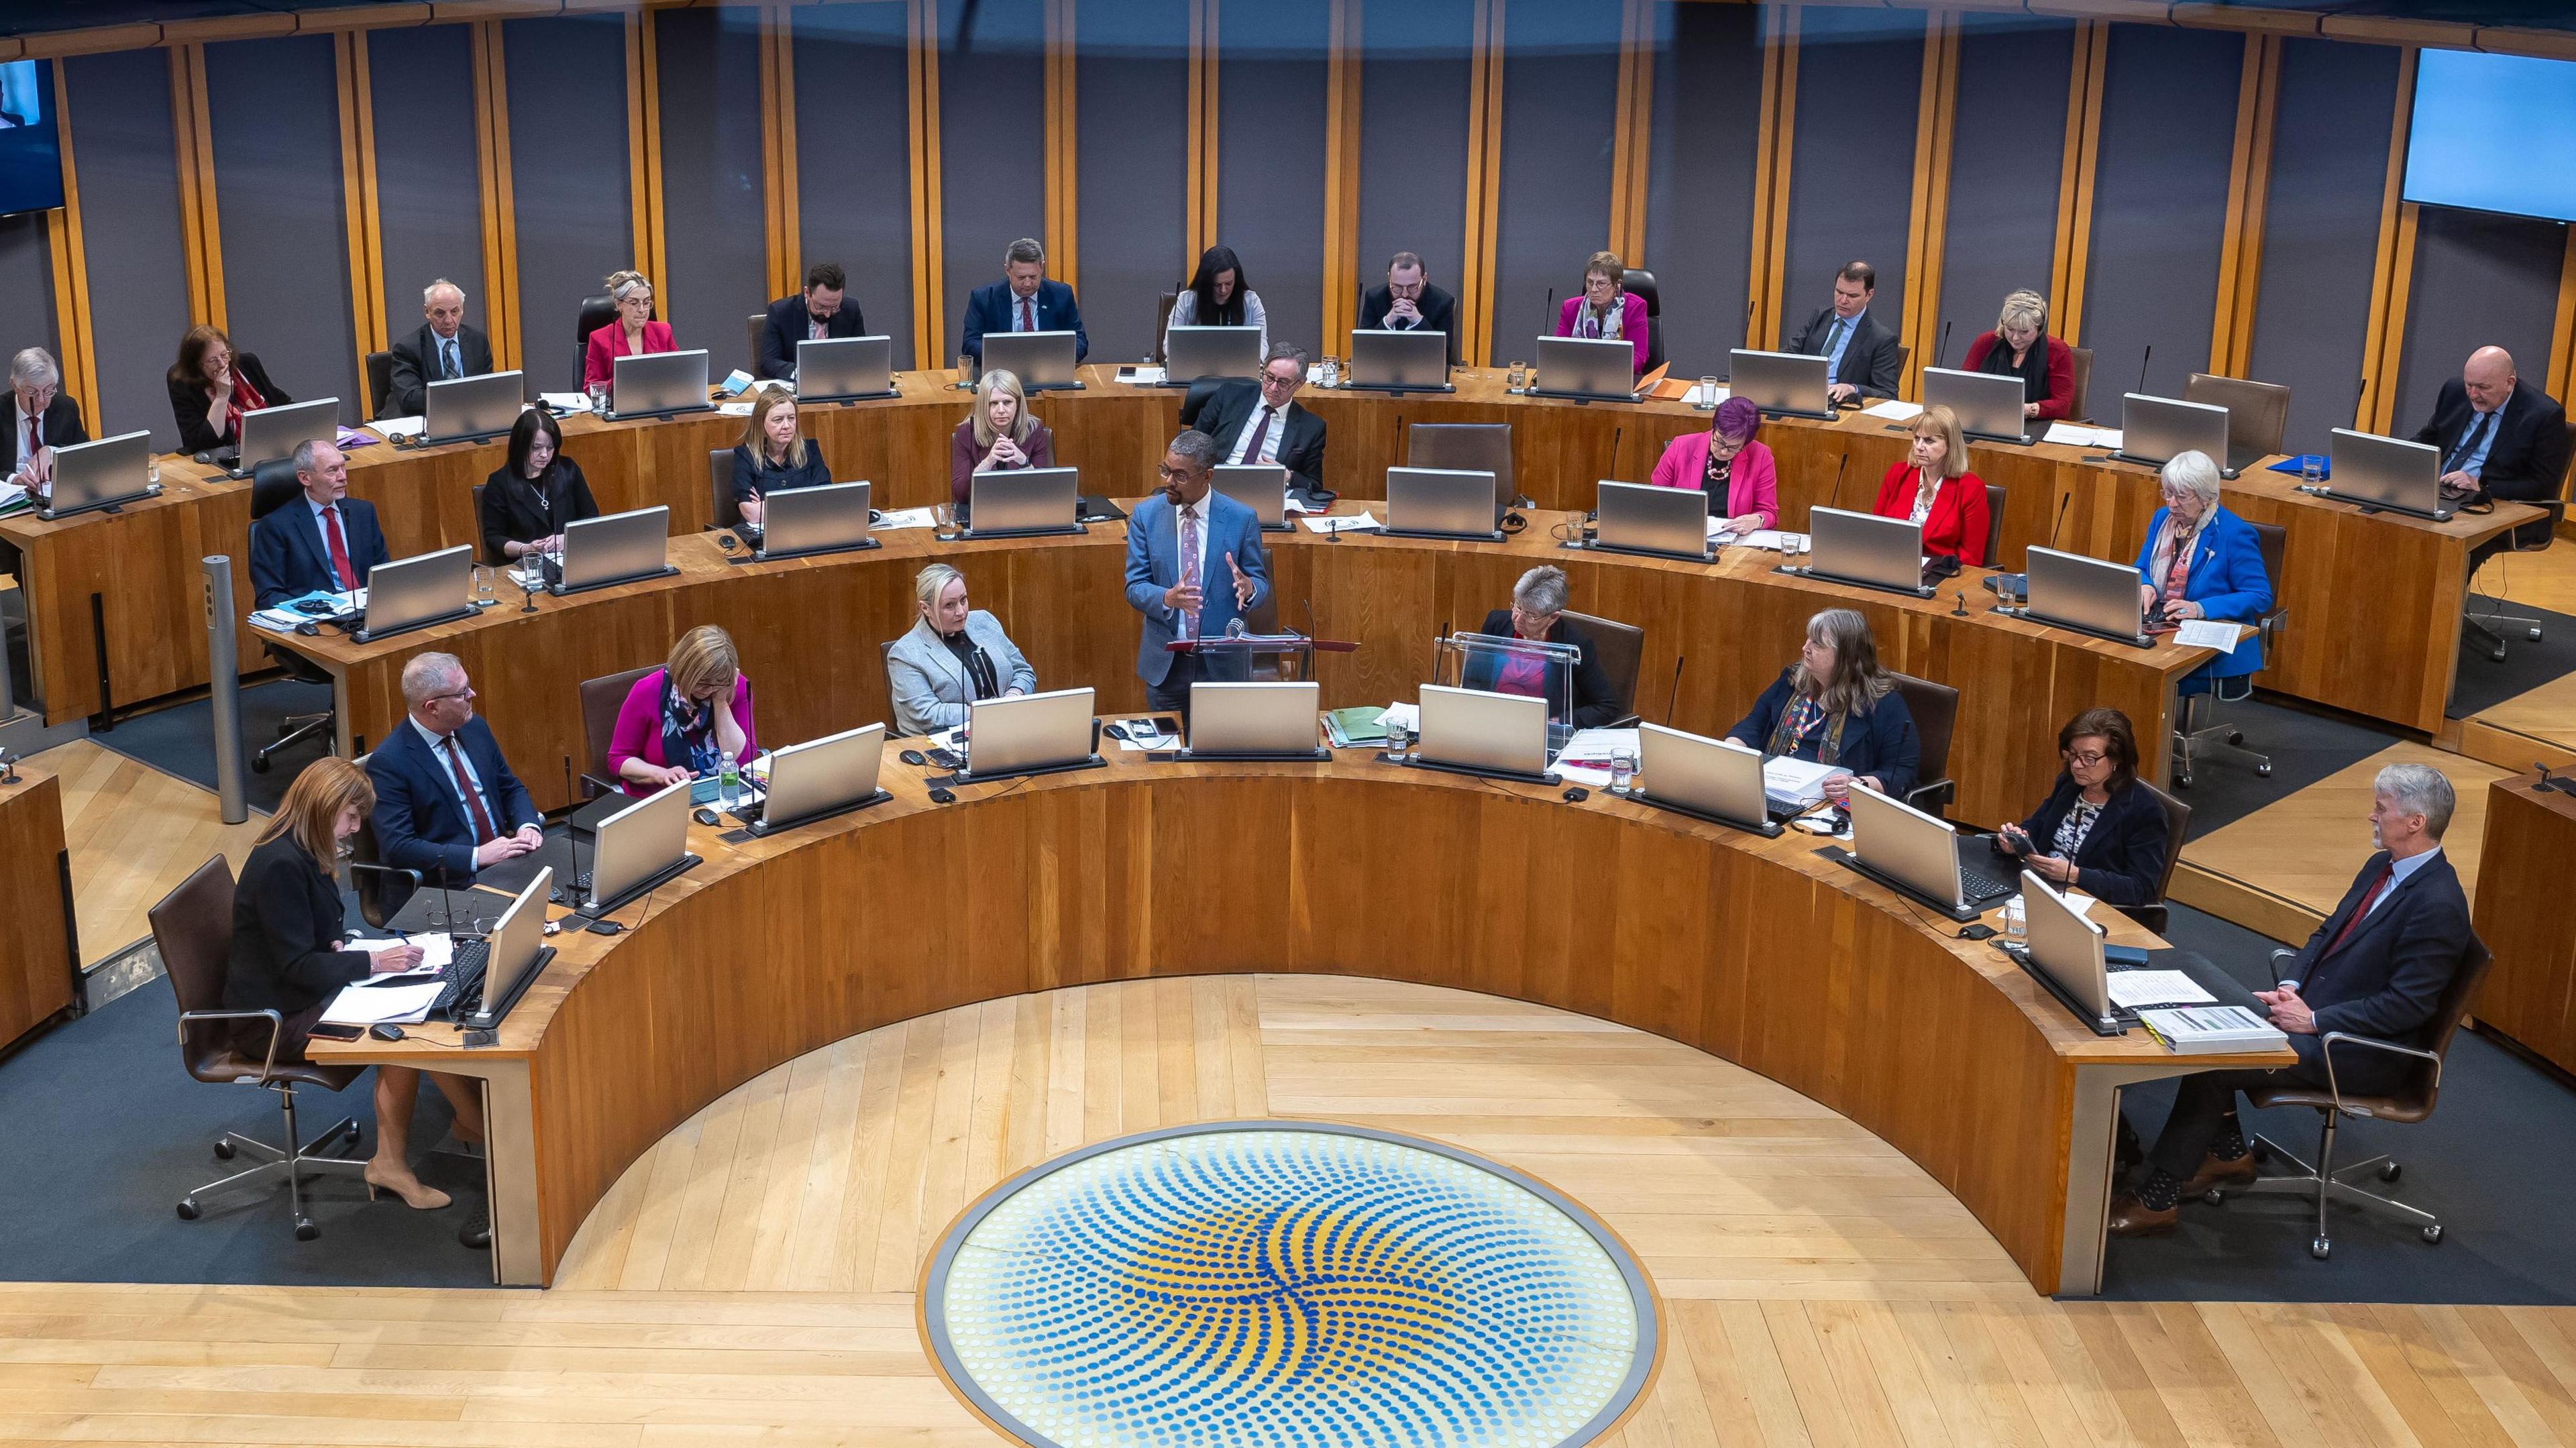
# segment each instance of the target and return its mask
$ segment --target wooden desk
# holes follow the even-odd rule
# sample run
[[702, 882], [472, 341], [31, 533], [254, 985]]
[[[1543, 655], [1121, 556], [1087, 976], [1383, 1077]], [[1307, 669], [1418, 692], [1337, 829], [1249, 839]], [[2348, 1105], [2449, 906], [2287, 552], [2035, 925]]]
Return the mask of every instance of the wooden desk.
[[59, 779], [48, 771], [21, 764], [17, 785], [0, 784], [0, 973], [0, 1047], [5, 1047], [73, 1003], [80, 964], [66, 899], [67, 850]]
[[2472, 1008], [2478, 1022], [2507, 1036], [2565, 1071], [2576, 1072], [2576, 931], [2570, 931], [2564, 900], [2567, 861], [2576, 857], [2576, 797], [2537, 788], [2537, 772], [2490, 783], [2473, 917], [2475, 929], [2496, 958]]
[[[1540, 1002], [1648, 1030], [1744, 1064], [1844, 1114], [1906, 1152], [1985, 1222], [2041, 1293], [2097, 1291], [2119, 1087], [2217, 1066], [2287, 1064], [2291, 1055], [2171, 1057], [2142, 1032], [2098, 1039], [2004, 957], [1816, 853], [1817, 839], [1795, 832], [1767, 841], [1601, 794], [1569, 806], [1554, 791], [1386, 765], [1351, 750], [1324, 764], [1177, 764], [1114, 751], [1107, 768], [969, 788], [955, 806], [936, 806], [888, 744], [887, 804], [761, 841], [692, 826], [689, 848], [706, 862], [617, 916], [624, 934], [557, 936], [560, 952], [484, 1049], [459, 1051], [451, 1028], [423, 1025], [405, 1042], [313, 1043], [317, 1061], [406, 1064], [485, 1080], [497, 1278], [506, 1284], [546, 1283], [585, 1216], [629, 1164], [706, 1102], [766, 1069], [856, 1032], [962, 1004], [1073, 984], [1159, 975], [1276, 971], [1383, 976]], [[1361, 859], [1404, 861], [1405, 887], [1386, 891]], [[1236, 882], [1223, 909], [1207, 909], [1209, 879]], [[2115, 917], [2115, 937], [2153, 941]]]

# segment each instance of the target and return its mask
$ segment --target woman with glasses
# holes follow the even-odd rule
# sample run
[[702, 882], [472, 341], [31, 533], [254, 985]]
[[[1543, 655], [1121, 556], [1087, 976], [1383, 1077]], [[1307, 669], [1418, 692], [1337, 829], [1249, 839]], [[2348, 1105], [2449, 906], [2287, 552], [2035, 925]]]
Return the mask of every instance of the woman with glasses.
[[1858, 610], [1834, 608], [1810, 617], [1798, 662], [1786, 668], [1727, 736], [1765, 754], [1837, 766], [1824, 782], [1825, 797], [1839, 804], [1854, 781], [1893, 799], [1904, 800], [1918, 782], [1920, 738], [1894, 676], [1881, 668], [1868, 622]]
[[1605, 250], [1594, 253], [1586, 261], [1582, 290], [1561, 303], [1555, 329], [1555, 336], [1630, 341], [1633, 351], [1633, 372], [1642, 375], [1647, 369], [1650, 341], [1644, 298], [1624, 290], [1625, 263], [1617, 253]]
[[758, 751], [751, 684], [740, 668], [733, 639], [720, 627], [705, 624], [691, 629], [675, 643], [664, 668], [639, 677], [619, 709], [606, 759], [616, 780], [628, 795], [642, 797], [687, 780], [716, 776], [728, 755], [747, 768]]
[[677, 350], [673, 332], [668, 323], [651, 319], [654, 292], [651, 283], [637, 271], [618, 271], [606, 278], [605, 288], [617, 311], [616, 320], [591, 332], [585, 347], [585, 388], [605, 386], [613, 382], [614, 360], [620, 356], [665, 353]]
[[1546, 698], [1552, 702], [1571, 697], [1572, 720], [1551, 719], [1552, 724], [1569, 722], [1576, 728], [1604, 727], [1621, 713], [1592, 636], [1563, 617], [1568, 599], [1567, 575], [1559, 567], [1543, 566], [1526, 571], [1514, 586], [1511, 608], [1492, 610], [1484, 619], [1480, 633], [1532, 642], [1572, 646], [1580, 651], [1569, 682], [1563, 676], [1566, 666], [1535, 654], [1523, 656], [1487, 651], [1470, 655], [1461, 682], [1465, 687]]
[[1702, 490], [1706, 494], [1708, 517], [1726, 519], [1725, 527], [1739, 536], [1774, 527], [1778, 510], [1775, 460], [1768, 446], [1754, 439], [1760, 423], [1760, 409], [1748, 399], [1732, 396], [1714, 408], [1709, 432], [1682, 434], [1669, 443], [1649, 478], [1654, 486]]
[[[2160, 475], [2162, 507], [2154, 514], [2138, 562], [2142, 603], [2150, 632], [2172, 632], [2185, 620], [2208, 619], [2254, 625], [2271, 607], [2275, 595], [2262, 558], [2260, 541], [2252, 526], [2221, 505], [2221, 473], [2215, 461], [2199, 451], [2185, 451], [2168, 460]], [[2176, 683], [2177, 694], [2210, 692], [2215, 685], [2223, 698], [2238, 699], [2251, 689], [2247, 677], [2263, 666], [2260, 633], [2244, 638], [2232, 652], [2218, 654]]]
[[2061, 729], [2058, 742], [2063, 768], [2048, 799], [2024, 824], [2006, 824], [1998, 831], [1998, 844], [2022, 858], [2022, 866], [2057, 888], [2077, 890], [2119, 907], [2157, 904], [2171, 843], [2163, 807], [2137, 779], [2138, 751], [2130, 720], [2118, 710], [2098, 707], [2081, 712]]

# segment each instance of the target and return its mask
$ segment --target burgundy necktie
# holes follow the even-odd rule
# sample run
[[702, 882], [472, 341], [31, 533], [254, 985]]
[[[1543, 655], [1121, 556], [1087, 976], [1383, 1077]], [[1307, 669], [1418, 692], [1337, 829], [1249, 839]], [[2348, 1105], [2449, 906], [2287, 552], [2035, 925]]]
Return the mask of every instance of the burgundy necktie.
[[322, 509], [331, 559], [341, 591], [353, 590], [358, 586], [336, 506]]
[[2320, 957], [2330, 956], [2339, 951], [2366, 917], [2373, 906], [2393, 882], [2393, 863], [2385, 867]]
[[477, 847], [498, 837], [490, 816], [464, 767], [461, 750], [455, 737], [452, 733], [444, 741], [451, 773], [468, 806], [476, 836]]
[[1037, 330], [1030, 299], [1022, 298], [1019, 303], [1020, 313], [1020, 323], [1019, 330], [1023, 332], [1033, 332]]
[[1273, 414], [1269, 408], [1264, 407], [1258, 410], [1258, 419], [1245, 448], [1242, 459], [1245, 464], [1259, 464], [1262, 460], [1262, 450]]

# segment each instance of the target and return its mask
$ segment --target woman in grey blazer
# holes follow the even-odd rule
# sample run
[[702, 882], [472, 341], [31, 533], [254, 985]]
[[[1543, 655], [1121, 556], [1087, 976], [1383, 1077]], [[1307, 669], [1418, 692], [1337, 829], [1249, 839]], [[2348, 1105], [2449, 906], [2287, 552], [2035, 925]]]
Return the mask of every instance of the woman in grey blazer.
[[965, 723], [971, 700], [1032, 693], [1036, 688], [1036, 673], [990, 612], [970, 609], [966, 582], [959, 571], [946, 563], [931, 563], [915, 579], [919, 617], [912, 629], [889, 647], [886, 661], [898, 735], [924, 735]]

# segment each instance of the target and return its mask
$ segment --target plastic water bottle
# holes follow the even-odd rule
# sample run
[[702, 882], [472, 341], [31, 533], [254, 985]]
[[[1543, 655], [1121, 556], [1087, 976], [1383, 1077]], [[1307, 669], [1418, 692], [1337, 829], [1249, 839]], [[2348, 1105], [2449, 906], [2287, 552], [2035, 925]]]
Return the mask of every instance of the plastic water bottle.
[[729, 809], [738, 804], [740, 785], [739, 764], [735, 756], [728, 751], [720, 760], [718, 778], [720, 804]]

